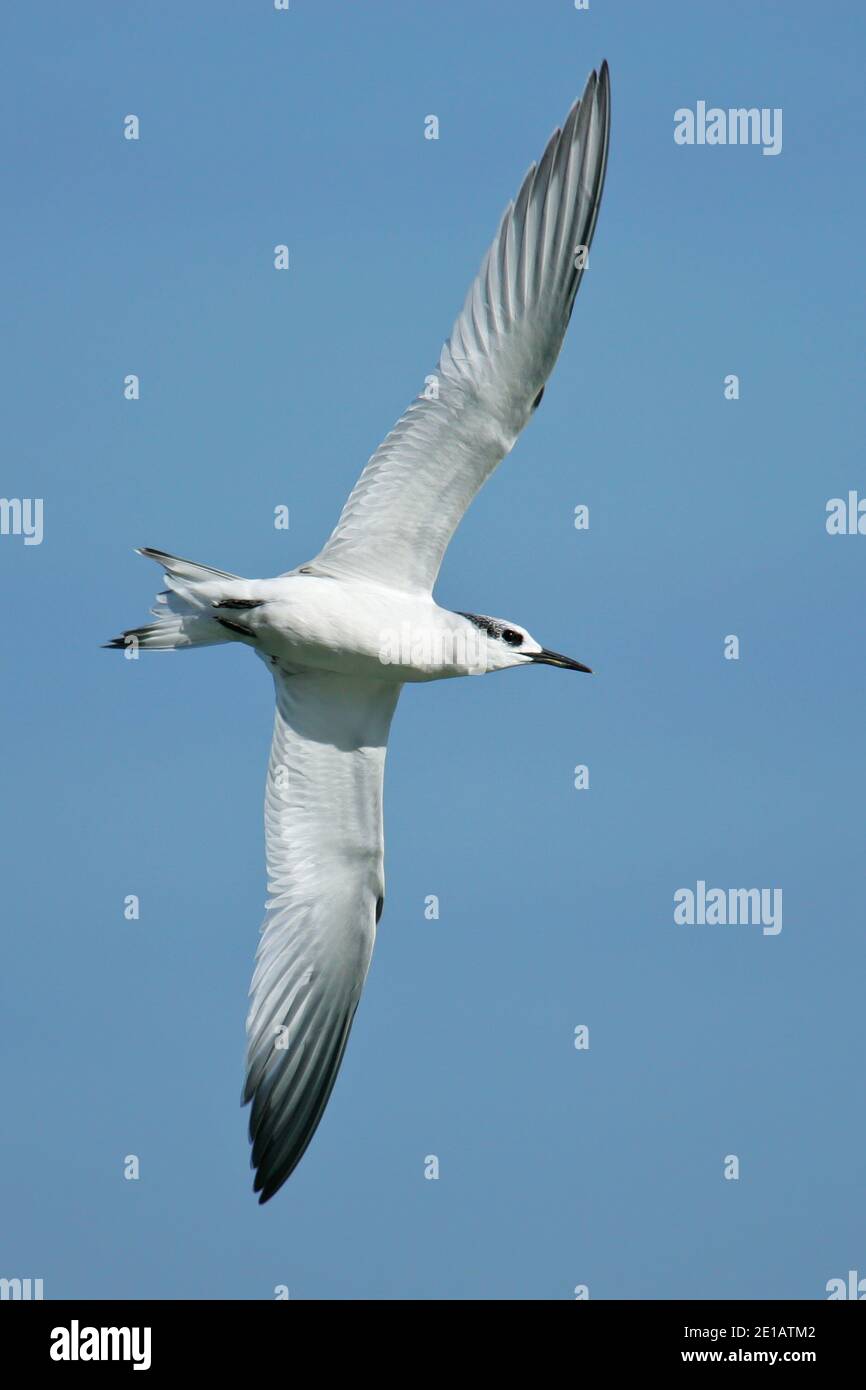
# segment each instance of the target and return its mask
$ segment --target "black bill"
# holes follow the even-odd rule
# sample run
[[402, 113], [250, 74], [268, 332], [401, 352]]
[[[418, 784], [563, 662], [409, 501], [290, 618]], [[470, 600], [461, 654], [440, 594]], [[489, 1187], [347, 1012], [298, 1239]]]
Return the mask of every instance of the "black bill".
[[531, 659], [535, 662], [591, 674], [591, 668], [579, 662], [561, 654], [543, 648], [540, 652], [531, 654]]

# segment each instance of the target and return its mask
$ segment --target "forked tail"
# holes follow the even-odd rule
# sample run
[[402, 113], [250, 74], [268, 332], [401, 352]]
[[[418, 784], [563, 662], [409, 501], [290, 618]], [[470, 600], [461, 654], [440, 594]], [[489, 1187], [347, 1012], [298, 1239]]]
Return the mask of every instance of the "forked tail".
[[234, 589], [238, 595], [236, 602], [239, 607], [249, 582], [233, 574], [172, 556], [159, 550], [145, 547], [137, 552], [163, 566], [168, 589], [157, 596], [157, 606], [151, 612], [157, 621], [142, 627], [131, 629], [104, 645], [110, 648], [127, 649], [131, 647], [152, 650], [172, 650], [192, 646], [201, 647], [233, 640], [233, 631], [214, 614], [215, 606], [228, 598], [230, 607]]

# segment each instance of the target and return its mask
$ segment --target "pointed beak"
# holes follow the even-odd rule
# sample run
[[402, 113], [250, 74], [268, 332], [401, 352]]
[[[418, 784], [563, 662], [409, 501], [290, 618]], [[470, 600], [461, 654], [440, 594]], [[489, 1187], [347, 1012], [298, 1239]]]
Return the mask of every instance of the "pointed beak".
[[591, 668], [575, 660], [547, 649], [543, 649], [539, 652], [532, 654], [531, 659], [536, 663], [549, 665], [590, 674], [592, 673]]

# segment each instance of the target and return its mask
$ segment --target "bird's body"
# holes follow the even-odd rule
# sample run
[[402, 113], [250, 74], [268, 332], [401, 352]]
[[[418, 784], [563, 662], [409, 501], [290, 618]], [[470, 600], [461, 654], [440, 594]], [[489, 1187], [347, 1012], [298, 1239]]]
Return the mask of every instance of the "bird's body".
[[477, 628], [464, 616], [439, 607], [430, 596], [410, 594], [365, 581], [296, 575], [261, 581], [242, 581], [226, 597], [243, 601], [244, 608], [219, 607], [219, 614], [250, 634], [247, 638], [260, 654], [287, 668], [316, 669], [401, 682], [414, 682], [472, 674], [477, 668]]
[[366, 466], [327, 545], [315, 559], [276, 579], [250, 580], [150, 549], [141, 552], [163, 565], [168, 585], [151, 625], [129, 631], [109, 645], [168, 650], [238, 641], [251, 647], [273, 672], [277, 711], [264, 801], [269, 898], [252, 984], [244, 1100], [252, 1102], [250, 1128], [260, 1201], [270, 1198], [298, 1165], [330, 1096], [362, 989], [384, 900], [382, 790], [386, 743], [402, 684], [486, 673], [520, 665], [545, 664], [586, 671], [588, 667], [544, 648], [518, 624], [437, 606], [432, 591], [447, 544], [473, 496], [509, 450], [537, 406], [561, 346], [594, 231], [604, 179], [609, 131], [609, 83], [604, 64], [528, 174], [514, 203], [510, 204], [424, 394], [412, 404]]
[[166, 617], [139, 634], [146, 648], [175, 650], [187, 646], [211, 645], [233, 639], [247, 642], [265, 660], [284, 669], [325, 671], [398, 683], [419, 682], [483, 673], [511, 661], [471, 617], [439, 607], [429, 594], [410, 594], [365, 580], [328, 578], [300, 573], [260, 580], [226, 577], [182, 580], [172, 574], [171, 566], [181, 562], [189, 569], [200, 568], [149, 548], [140, 553], [166, 564], [168, 577], [175, 587], [162, 596], [188, 611]]

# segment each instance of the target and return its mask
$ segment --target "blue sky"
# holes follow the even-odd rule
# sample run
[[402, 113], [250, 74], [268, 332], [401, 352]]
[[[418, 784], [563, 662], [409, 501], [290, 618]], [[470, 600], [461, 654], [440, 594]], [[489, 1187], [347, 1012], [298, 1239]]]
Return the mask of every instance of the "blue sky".
[[[863, 1220], [862, 991], [863, 537], [826, 534], [826, 501], [866, 487], [862, 451], [863, 16], [853, 5], [632, 3], [345, 4], [292, 0], [288, 14], [259, 4], [38, 5], [4, 13], [4, 497], [44, 499], [43, 544], [0, 535], [4, 612], [3, 1052], [1, 1276], [43, 1277], [47, 1297], [271, 1298], [278, 1283], [299, 1299], [569, 1299], [579, 1283], [595, 1298], [822, 1298], [827, 1280], [866, 1266]], [[127, 661], [99, 644], [145, 616], [161, 575], [131, 550], [146, 543], [245, 575], [277, 574], [317, 552], [361, 466], [430, 372], [507, 199], [602, 57], [612, 64], [613, 132], [604, 207], [566, 345], [537, 417], [457, 532], [436, 591], [442, 605], [507, 616], [597, 669], [592, 680], [545, 669], [407, 690], [394, 720], [386, 779], [387, 910], [342, 1073], [318, 1135], [289, 1185], [264, 1209], [252, 1197], [240, 1093], [246, 996], [264, 896], [261, 809], [273, 696], [266, 673], [238, 647]], [[697, 104], [783, 109], [783, 150], [676, 145], [673, 112]], [[695, 884], [783, 889], [784, 929], [674, 925], [673, 894]], [[290, 271], [272, 269], [275, 244], [290, 246]], [[140, 375], [141, 400], [123, 400], [126, 374]], [[137, 143], [121, 136], [127, 113], [142, 122]], [[125, 1155], [140, 1157], [140, 1180], [123, 1180]], [[590, 767], [590, 789], [573, 790], [575, 765]], [[124, 920], [126, 895], [140, 896], [140, 920]], [[290, 531], [273, 529], [278, 504], [290, 507]], [[739, 636], [740, 660], [723, 659], [726, 635]], [[590, 507], [589, 530], [573, 529], [576, 505]], [[440, 1159], [440, 1180], [424, 1180], [426, 1155]], [[423, 139], [428, 114], [439, 116], [440, 140]], [[740, 377], [740, 400], [723, 398], [729, 373]], [[440, 920], [424, 919], [427, 895], [440, 897]], [[572, 1046], [578, 1024], [590, 1028], [589, 1050]]]

